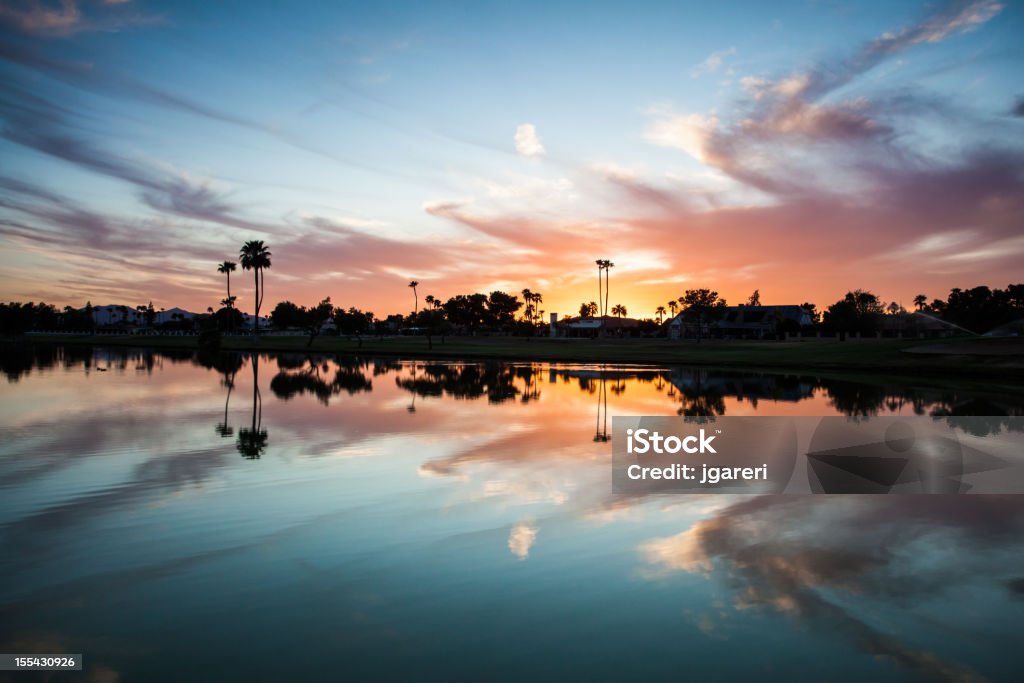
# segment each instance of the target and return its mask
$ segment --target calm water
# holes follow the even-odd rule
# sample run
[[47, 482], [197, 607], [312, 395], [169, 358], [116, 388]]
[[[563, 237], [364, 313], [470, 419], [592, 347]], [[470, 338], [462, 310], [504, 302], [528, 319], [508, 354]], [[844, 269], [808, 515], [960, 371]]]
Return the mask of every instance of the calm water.
[[616, 498], [609, 492], [611, 415], [1022, 414], [1023, 397], [935, 385], [912, 389], [806, 376], [729, 373], [688, 369], [530, 364], [469, 364], [275, 355], [210, 357], [136, 351], [41, 348], [0, 356], [7, 379], [0, 388], [0, 652], [84, 652], [86, 672], [54, 680], [124, 681], [451, 680], [847, 680], [1022, 680], [1020, 641], [1024, 618], [1024, 497], [686, 496]]

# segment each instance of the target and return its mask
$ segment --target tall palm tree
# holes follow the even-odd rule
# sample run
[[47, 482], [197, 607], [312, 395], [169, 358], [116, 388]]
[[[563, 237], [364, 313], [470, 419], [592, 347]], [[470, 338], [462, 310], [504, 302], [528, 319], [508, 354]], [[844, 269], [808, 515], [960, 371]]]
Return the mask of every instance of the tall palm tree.
[[620, 318], [627, 315], [627, 311], [626, 307], [620, 304], [616, 304], [611, 310], [612, 314]]
[[[602, 295], [603, 287], [602, 277], [602, 273], [604, 266], [605, 261], [602, 259], [597, 259], [595, 262], [598, 268], [598, 272], [599, 294], [598, 301], [599, 303], [603, 301]], [[603, 310], [602, 315], [603, 317]]]
[[543, 298], [541, 293], [537, 292], [532, 294], [532, 300], [534, 305], [533, 310], [536, 315], [537, 322], [540, 323], [542, 322], [542, 318], [543, 312], [539, 310], [539, 306], [536, 305], [543, 302]]
[[918, 311], [922, 311], [927, 303], [927, 296], [923, 294], [919, 294], [914, 297], [913, 302], [915, 306]]
[[661, 325], [663, 318], [666, 313], [666, 308], [663, 306], [658, 306], [656, 309], [656, 314], [658, 317], [658, 321]]
[[670, 310], [673, 318], [675, 317], [678, 307], [678, 303], [675, 299], [668, 302], [668, 306]]
[[243, 270], [254, 270], [255, 298], [254, 334], [258, 338], [259, 328], [259, 313], [263, 298], [264, 291], [263, 284], [263, 271], [271, 266], [271, 253], [262, 240], [252, 240], [246, 242], [240, 250], [240, 260]]
[[226, 274], [227, 280], [227, 297], [226, 301], [233, 301], [230, 291], [230, 273], [236, 270], [237, 263], [225, 260], [218, 265], [218, 272]]
[[604, 296], [605, 294], [604, 310], [606, 315], [608, 311], [608, 301], [610, 285], [609, 279], [610, 275], [610, 270], [615, 264], [609, 260], [605, 260], [604, 264], [605, 276], [605, 281]]
[[418, 285], [418, 281], [412, 280], [408, 285], [408, 287], [412, 288], [414, 293], [414, 313], [418, 312], [418, 295], [416, 289]]

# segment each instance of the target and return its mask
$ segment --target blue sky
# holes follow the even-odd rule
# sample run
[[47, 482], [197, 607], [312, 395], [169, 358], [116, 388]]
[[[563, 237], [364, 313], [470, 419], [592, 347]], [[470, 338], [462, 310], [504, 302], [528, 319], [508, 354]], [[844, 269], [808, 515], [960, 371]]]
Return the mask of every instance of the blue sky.
[[0, 184], [0, 298], [71, 303], [144, 303], [203, 310], [223, 296], [215, 263], [234, 256], [244, 239], [265, 239], [275, 254], [266, 296], [309, 304], [325, 296], [383, 314], [411, 309], [406, 282], [416, 278], [435, 297], [495, 289], [542, 291], [549, 310], [569, 313], [594, 297], [594, 258], [615, 259], [613, 297], [642, 316], [689, 287], [710, 286], [737, 301], [757, 287], [768, 302], [829, 304], [850, 288], [865, 287], [905, 304], [919, 291], [942, 298], [952, 286], [1006, 286], [1023, 254], [1021, 85], [1024, 15], [1020, 4], [982, 0], [948, 3], [564, 3], [177, 3], [6, 1], [2, 6]]

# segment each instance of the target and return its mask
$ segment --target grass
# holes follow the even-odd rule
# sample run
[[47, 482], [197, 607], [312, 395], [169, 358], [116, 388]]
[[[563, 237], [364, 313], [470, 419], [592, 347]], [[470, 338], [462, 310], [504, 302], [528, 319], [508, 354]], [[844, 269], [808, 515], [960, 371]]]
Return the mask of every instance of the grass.
[[[776, 341], [680, 341], [661, 339], [569, 339], [494, 337], [448, 337], [443, 344], [436, 336], [431, 349], [425, 337], [404, 336], [364, 339], [361, 348], [354, 339], [339, 337], [318, 337], [309, 348], [305, 337], [262, 336], [257, 342], [247, 337], [224, 337], [221, 348], [231, 350], [292, 351], [433, 358], [706, 366], [710, 367], [800, 371], [868, 372], [880, 375], [920, 376], [951, 375], [1001, 380], [1015, 386], [1024, 378], [1024, 340], [1012, 339], [957, 338], [942, 340], [901, 340], [893, 339]], [[68, 335], [35, 335], [27, 339], [54, 343], [163, 348], [197, 348], [196, 337], [159, 337]], [[926, 348], [928, 353], [906, 352]]]

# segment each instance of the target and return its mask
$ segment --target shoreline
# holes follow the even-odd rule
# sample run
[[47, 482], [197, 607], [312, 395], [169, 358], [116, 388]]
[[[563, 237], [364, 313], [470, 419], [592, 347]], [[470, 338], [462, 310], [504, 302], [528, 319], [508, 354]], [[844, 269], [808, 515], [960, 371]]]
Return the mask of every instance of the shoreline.
[[[361, 346], [354, 338], [326, 336], [317, 337], [309, 347], [305, 336], [269, 336], [254, 341], [251, 337], [222, 337], [220, 350], [397, 356], [457, 360], [484, 360], [655, 365], [677, 365], [769, 371], [836, 372], [845, 374], [867, 372], [889, 375], [997, 379], [1013, 384], [1024, 377], [1024, 338], [876, 339], [847, 340], [815, 339], [781, 341], [728, 341], [706, 340], [700, 342], [659, 339], [588, 339], [493, 337], [447, 337], [444, 343], [435, 338], [431, 349], [423, 336], [366, 337]], [[6, 344], [63, 344], [97, 346], [125, 346], [160, 349], [199, 349], [198, 337], [107, 335], [30, 335], [2, 340]]]

